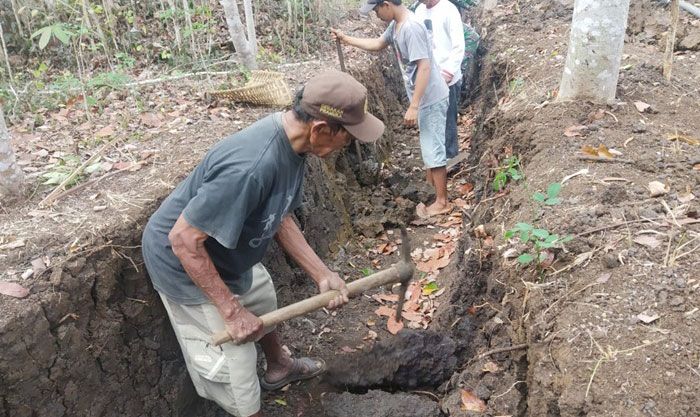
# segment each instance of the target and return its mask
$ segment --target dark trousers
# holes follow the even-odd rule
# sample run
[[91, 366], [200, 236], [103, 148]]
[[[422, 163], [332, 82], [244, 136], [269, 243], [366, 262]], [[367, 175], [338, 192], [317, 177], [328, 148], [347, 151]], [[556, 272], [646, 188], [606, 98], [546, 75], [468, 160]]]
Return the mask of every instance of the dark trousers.
[[459, 145], [457, 129], [457, 121], [462, 81], [461, 80], [449, 87], [449, 99], [446, 122], [446, 139], [445, 143], [446, 149], [446, 155], [448, 159], [453, 158], [459, 153]]

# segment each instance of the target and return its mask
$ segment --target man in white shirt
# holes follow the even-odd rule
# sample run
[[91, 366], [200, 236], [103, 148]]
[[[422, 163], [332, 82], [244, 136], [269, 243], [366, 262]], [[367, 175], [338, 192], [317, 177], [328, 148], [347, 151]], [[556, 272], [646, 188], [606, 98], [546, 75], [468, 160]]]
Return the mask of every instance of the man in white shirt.
[[449, 101], [446, 124], [446, 158], [453, 158], [458, 154], [457, 121], [458, 105], [462, 83], [462, 77], [461, 66], [464, 56], [465, 45], [463, 27], [460, 13], [456, 6], [448, 0], [421, 0], [415, 11], [416, 18], [425, 25], [431, 37], [434, 56], [441, 71], [441, 75], [449, 87]]

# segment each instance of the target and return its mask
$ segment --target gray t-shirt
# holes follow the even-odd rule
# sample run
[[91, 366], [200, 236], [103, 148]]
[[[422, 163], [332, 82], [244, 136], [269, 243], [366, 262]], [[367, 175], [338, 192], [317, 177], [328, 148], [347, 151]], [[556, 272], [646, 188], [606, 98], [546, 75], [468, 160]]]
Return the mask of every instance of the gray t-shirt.
[[423, 108], [449, 97], [449, 90], [446, 83], [440, 74], [440, 69], [434, 58], [428, 33], [424, 25], [411, 13], [411, 17], [402, 24], [397, 34], [396, 29], [396, 21], [392, 22], [382, 36], [385, 42], [393, 45], [401, 69], [408, 98], [411, 100], [414, 92], [417, 70], [417, 61], [421, 59], [430, 59], [431, 69], [429, 81], [418, 108]]
[[275, 113], [224, 139], [214, 146], [194, 170], [164, 201], [150, 219], [143, 233], [142, 249], [147, 269], [156, 289], [178, 303], [185, 304], [199, 304], [209, 300], [187, 274], [172, 249], [167, 236], [181, 213], [189, 224], [209, 235], [205, 247], [221, 277], [234, 294], [243, 294], [249, 290], [252, 278], [251, 267], [261, 260], [282, 219], [301, 204], [302, 187], [304, 175], [305, 158], [294, 152], [282, 126], [281, 113]]

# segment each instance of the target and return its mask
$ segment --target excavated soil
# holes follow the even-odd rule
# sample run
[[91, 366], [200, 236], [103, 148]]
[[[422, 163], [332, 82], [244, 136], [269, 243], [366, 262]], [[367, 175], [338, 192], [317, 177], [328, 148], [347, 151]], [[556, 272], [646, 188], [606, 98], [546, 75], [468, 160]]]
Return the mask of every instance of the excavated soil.
[[[397, 337], [386, 331], [387, 318], [375, 315], [378, 300], [362, 296], [337, 312], [319, 311], [279, 325], [286, 347], [296, 355], [320, 355], [333, 367], [328, 376], [262, 395], [265, 415], [290, 416], [694, 416], [699, 414], [700, 358], [697, 195], [699, 152], [694, 142], [669, 138], [696, 137], [700, 130], [697, 49], [698, 20], [682, 15], [673, 79], [667, 83], [660, 72], [667, 12], [647, 2], [633, 3], [616, 105], [554, 102], [566, 52], [573, 1], [488, 1], [472, 15], [484, 38], [480, 74], [473, 82], [472, 103], [461, 118], [460, 138], [466, 157], [449, 180], [451, 197], [460, 198], [457, 210], [447, 218], [409, 224], [414, 248], [434, 247], [436, 234], [461, 228], [453, 254], [435, 282], [444, 290], [431, 298], [430, 329], [402, 330]], [[219, 138], [242, 127], [270, 111], [235, 104], [227, 109], [216, 102], [170, 131], [142, 135], [106, 154], [115, 158], [126, 154], [146, 163], [141, 167], [74, 192], [47, 209], [37, 205], [49, 190], [41, 187], [25, 200], [2, 206], [0, 234], [0, 279], [24, 285], [32, 294], [22, 299], [0, 296], [0, 416], [225, 416], [224, 411], [195, 395], [165, 313], [144, 272], [139, 248], [141, 229], [157, 205]], [[329, 161], [310, 161], [303, 208], [295, 213], [311, 245], [348, 280], [398, 261], [397, 251], [377, 258], [377, 243], [398, 242], [391, 228], [411, 222], [414, 205], [431, 197], [423, 183], [416, 131], [398, 128], [403, 111], [403, 87], [389, 54], [369, 54], [345, 48], [349, 69], [370, 89], [372, 110], [393, 127], [377, 147], [350, 148]], [[574, 238], [539, 267], [522, 267], [512, 258], [526, 247], [503, 235], [519, 221]], [[288, 304], [315, 292], [308, 279], [273, 246], [265, 261], [275, 280], [280, 304]], [[29, 168], [36, 148], [48, 149], [61, 132], [16, 134], [14, 147]], [[525, 179], [509, 182], [504, 191], [494, 192], [490, 183], [506, 156], [518, 155]], [[281, 67], [294, 87], [321, 69], [338, 65], [331, 59]], [[593, 162], [580, 159], [582, 147], [602, 145], [623, 153], [615, 161]], [[561, 204], [546, 207], [533, 200], [534, 193], [562, 181]], [[382, 32], [351, 12], [346, 31], [366, 35]], [[651, 198], [647, 185], [651, 180], [668, 184], [667, 193]], [[160, 113], [194, 111], [192, 104], [182, 99]], [[197, 96], [202, 86], [184, 83], [175, 87]], [[650, 108], [638, 112], [635, 102], [649, 103]]]

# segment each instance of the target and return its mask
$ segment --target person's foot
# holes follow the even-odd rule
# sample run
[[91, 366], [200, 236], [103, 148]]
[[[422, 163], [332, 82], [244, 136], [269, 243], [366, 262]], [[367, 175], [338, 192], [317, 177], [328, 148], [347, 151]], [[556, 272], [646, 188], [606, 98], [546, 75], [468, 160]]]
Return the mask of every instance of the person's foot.
[[276, 390], [285, 386], [293, 382], [309, 379], [321, 374], [325, 371], [326, 367], [325, 361], [320, 358], [314, 358], [305, 357], [301, 358], [294, 358], [290, 359], [289, 363], [281, 367], [269, 369], [262, 378], [260, 382], [261, 387], [268, 391]]
[[423, 203], [419, 203], [416, 207], [416, 214], [419, 218], [426, 219], [435, 216], [439, 215], [446, 214], [452, 211], [453, 207], [450, 203], [441, 203], [435, 202], [429, 206], [425, 206]]

